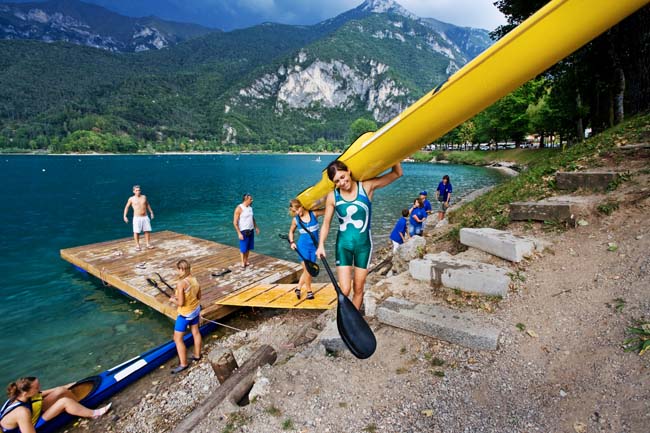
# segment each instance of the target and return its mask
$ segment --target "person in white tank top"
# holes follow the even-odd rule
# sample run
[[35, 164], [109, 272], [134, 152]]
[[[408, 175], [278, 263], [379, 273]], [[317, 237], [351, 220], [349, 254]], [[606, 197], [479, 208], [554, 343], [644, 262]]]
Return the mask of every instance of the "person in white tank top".
[[258, 235], [260, 232], [254, 217], [252, 206], [253, 198], [251, 194], [244, 194], [241, 205], [240, 203], [234, 210], [233, 224], [238, 235], [240, 246], [241, 265], [243, 269], [251, 264], [248, 260], [250, 250], [254, 250], [254, 239], [255, 231]]

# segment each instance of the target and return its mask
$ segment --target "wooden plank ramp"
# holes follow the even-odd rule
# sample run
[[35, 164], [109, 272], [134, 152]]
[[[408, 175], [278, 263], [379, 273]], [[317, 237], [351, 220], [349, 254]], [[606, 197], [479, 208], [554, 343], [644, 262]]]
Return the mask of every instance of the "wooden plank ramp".
[[[176, 319], [176, 306], [170, 303], [168, 297], [147, 282], [147, 277], [156, 280], [161, 288], [166, 288], [157, 277], [156, 272], [174, 287], [177, 276], [175, 265], [179, 259], [187, 259], [191, 265], [193, 274], [198, 280], [202, 289], [202, 314], [206, 319], [216, 320], [238, 309], [232, 305], [223, 305], [218, 302], [233, 293], [262, 285], [289, 283], [297, 281], [302, 269], [300, 264], [252, 252], [249, 257], [251, 266], [242, 269], [240, 265], [240, 254], [238, 248], [170, 231], [152, 232], [152, 244], [155, 248], [136, 251], [132, 237], [60, 250], [60, 254], [63, 259], [97, 277], [107, 285], [114, 287], [171, 318]], [[219, 275], [228, 269], [230, 272]]]
[[335, 289], [331, 283], [312, 283], [312, 290], [314, 294], [314, 299], [310, 300], [306, 299], [306, 292], [303, 288], [300, 300], [296, 297], [295, 290], [299, 285], [296, 283], [292, 284], [265, 284], [243, 289], [216, 302], [221, 305], [275, 308], [298, 309], [331, 309], [336, 305], [337, 297]]

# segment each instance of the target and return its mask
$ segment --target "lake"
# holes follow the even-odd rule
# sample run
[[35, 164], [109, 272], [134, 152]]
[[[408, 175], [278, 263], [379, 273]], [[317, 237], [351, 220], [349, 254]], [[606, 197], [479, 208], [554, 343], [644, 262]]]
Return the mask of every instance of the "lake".
[[[286, 232], [289, 226], [288, 201], [320, 179], [321, 172], [335, 156], [321, 155], [322, 162], [315, 162], [315, 155], [244, 155], [232, 155], [28, 156], [0, 156], [0, 175], [2, 186], [0, 193], [0, 273], [3, 277], [0, 294], [3, 301], [0, 312], [0, 326], [4, 331], [0, 339], [4, 354], [0, 361], [0, 383], [5, 384], [21, 376], [35, 375], [40, 377], [45, 387], [66, 383], [104, 370], [171, 338], [173, 325], [169, 319], [110, 288], [105, 288], [99, 280], [81, 273], [59, 257], [59, 249], [132, 236], [131, 225], [122, 221], [123, 210], [134, 184], [140, 184], [154, 211], [152, 242], [155, 246], [155, 231], [170, 230], [234, 246], [239, 245], [232, 224], [233, 211], [245, 192], [254, 195], [255, 216], [262, 233], [255, 240], [255, 252], [297, 261], [297, 257], [276, 234]], [[462, 196], [476, 189], [501, 182], [505, 177], [495, 170], [478, 167], [411, 163], [404, 165], [404, 176], [393, 184], [376, 192], [374, 197], [372, 231], [376, 247], [389, 246], [388, 236], [402, 209], [409, 206], [420, 190], [427, 189], [431, 198], [442, 175], [449, 174], [456, 196]]]

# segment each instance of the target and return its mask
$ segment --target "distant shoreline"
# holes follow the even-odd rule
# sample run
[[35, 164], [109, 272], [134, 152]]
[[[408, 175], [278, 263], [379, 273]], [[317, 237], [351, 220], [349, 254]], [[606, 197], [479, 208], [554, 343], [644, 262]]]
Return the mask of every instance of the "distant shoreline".
[[257, 152], [253, 151], [239, 152], [213, 151], [198, 151], [196, 152], [165, 152], [143, 153], [59, 153], [37, 152], [22, 152], [0, 153], [0, 156], [69, 156], [73, 157], [86, 156], [150, 156], [175, 155], [339, 155], [339, 152]]

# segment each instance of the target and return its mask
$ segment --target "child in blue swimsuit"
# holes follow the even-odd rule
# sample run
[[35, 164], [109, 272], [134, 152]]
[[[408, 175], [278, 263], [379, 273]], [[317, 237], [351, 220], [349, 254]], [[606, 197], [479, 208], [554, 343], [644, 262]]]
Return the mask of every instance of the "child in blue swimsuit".
[[[289, 211], [292, 217], [288, 236], [292, 249], [297, 250], [304, 259], [316, 262], [316, 253], [317, 245], [306, 230], [308, 230], [318, 243], [319, 235], [319, 224], [317, 218], [324, 214], [324, 210], [307, 211], [297, 199], [290, 200]], [[300, 299], [301, 294], [301, 290], [304, 286], [307, 291], [306, 299], [310, 300], [315, 298], [311, 287], [312, 277], [307, 270], [305, 262], [302, 261], [303, 271], [299, 281], [298, 286], [295, 290], [297, 298]], [[295, 230], [298, 229], [299, 235], [298, 241], [295, 243]]]

